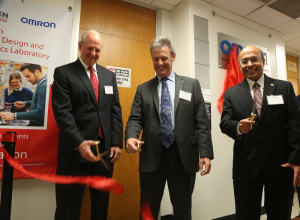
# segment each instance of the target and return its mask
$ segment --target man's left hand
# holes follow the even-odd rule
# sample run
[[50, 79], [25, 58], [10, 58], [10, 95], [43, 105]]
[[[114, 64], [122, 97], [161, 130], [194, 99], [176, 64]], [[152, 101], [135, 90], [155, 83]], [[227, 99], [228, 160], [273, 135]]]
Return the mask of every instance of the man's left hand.
[[[201, 157], [200, 160], [200, 167], [199, 172], [200, 170], [200, 175], [203, 176], [210, 173], [211, 167], [211, 159], [208, 157]], [[205, 168], [205, 170], [203, 170], [203, 164]]]
[[117, 162], [120, 158], [122, 152], [121, 151], [120, 147], [117, 145], [113, 145], [111, 148], [110, 154], [110, 158], [112, 158], [111, 161], [111, 163], [113, 163]]
[[0, 115], [1, 119], [6, 120], [4, 121], [9, 121], [14, 120], [14, 114], [10, 112], [0, 112]]
[[25, 102], [21, 101], [16, 101], [14, 104], [16, 110], [20, 109], [24, 107], [25, 107]]
[[294, 175], [293, 186], [296, 187], [294, 186], [299, 186], [300, 184], [300, 166], [298, 165], [287, 163], [285, 164], [283, 164], [282, 167], [291, 167], [294, 171]]

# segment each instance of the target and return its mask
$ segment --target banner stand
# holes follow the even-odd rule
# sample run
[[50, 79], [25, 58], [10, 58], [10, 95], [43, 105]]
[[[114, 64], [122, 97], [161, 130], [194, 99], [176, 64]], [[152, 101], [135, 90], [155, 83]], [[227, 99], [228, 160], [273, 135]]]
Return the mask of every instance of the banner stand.
[[[2, 184], [1, 193], [0, 218], [2, 220], [10, 220], [11, 214], [12, 193], [13, 181], [13, 176], [14, 168], [9, 165], [5, 158], [4, 157], [3, 166]], [[3, 138], [1, 143], [6, 151], [13, 157], [14, 157], [15, 150], [15, 146], [17, 138], [16, 132], [7, 132], [3, 134]]]

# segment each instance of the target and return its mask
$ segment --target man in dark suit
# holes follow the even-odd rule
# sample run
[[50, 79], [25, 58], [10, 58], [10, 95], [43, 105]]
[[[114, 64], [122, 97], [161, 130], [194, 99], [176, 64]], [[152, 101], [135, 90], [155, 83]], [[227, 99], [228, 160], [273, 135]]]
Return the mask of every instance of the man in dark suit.
[[[261, 211], [261, 202], [263, 186], [265, 193], [265, 201], [264, 205], [269, 220], [290, 220], [293, 195], [293, 186], [300, 184], [299, 172], [300, 168], [300, 116], [292, 84], [289, 82], [273, 79], [263, 74], [263, 69], [265, 62], [263, 52], [258, 48], [251, 46], [247, 46], [240, 53], [239, 57], [241, 70], [246, 78], [240, 83], [226, 91], [224, 100], [220, 126], [222, 132], [226, 134], [234, 140], [233, 178], [237, 220], [256, 220], [260, 219]], [[253, 107], [253, 98], [257, 100], [255, 105], [257, 117], [252, 121], [250, 117]]]
[[[194, 186], [196, 172], [200, 171], [202, 176], [209, 173], [211, 168], [211, 159], [213, 159], [213, 153], [210, 130], [204, 102], [200, 86], [198, 80], [177, 75], [172, 69], [172, 65], [176, 58], [176, 54], [171, 42], [168, 38], [159, 37], [151, 43], [150, 50], [154, 68], [158, 76], [143, 84], [138, 86], [125, 132], [126, 148], [129, 153], [140, 152], [139, 168], [140, 174], [141, 200], [141, 205], [148, 201], [154, 218], [157, 219], [160, 208], [160, 205], [166, 181], [167, 181], [171, 200], [173, 206], [175, 219], [186, 220], [191, 219], [192, 194]], [[142, 148], [138, 150], [138, 138], [142, 129]]]
[[[54, 81], [52, 89], [52, 104], [55, 117], [60, 130], [59, 134], [58, 153], [57, 174], [62, 175], [72, 175], [77, 176], [98, 175], [112, 177], [113, 169], [113, 163], [119, 160], [121, 155], [122, 141], [122, 128], [123, 130], [121, 111], [115, 74], [97, 64], [103, 46], [103, 42], [99, 33], [90, 29], [81, 36], [81, 40], [78, 44], [81, 54], [79, 59], [72, 63], [56, 68], [54, 74]], [[86, 186], [78, 184], [66, 185], [56, 184], [56, 198], [57, 206], [55, 216], [55, 220], [74, 220], [79, 219], [83, 194]], [[109, 194], [90, 188], [91, 206], [91, 220], [107, 219], [107, 213]], [[99, 144], [100, 152], [109, 151], [107, 155], [102, 158], [109, 168], [108, 170], [96, 156], [95, 139]]]

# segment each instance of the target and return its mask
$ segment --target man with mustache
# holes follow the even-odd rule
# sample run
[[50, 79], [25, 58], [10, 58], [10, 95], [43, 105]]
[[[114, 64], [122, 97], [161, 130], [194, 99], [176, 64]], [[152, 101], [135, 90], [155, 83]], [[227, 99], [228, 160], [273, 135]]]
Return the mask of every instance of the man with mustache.
[[[264, 204], [268, 220], [290, 220], [294, 190], [293, 186], [300, 185], [300, 115], [295, 95], [292, 84], [289, 82], [273, 79], [262, 73], [265, 63], [264, 54], [260, 49], [253, 46], [247, 46], [239, 54], [240, 67], [245, 78], [242, 82], [226, 90], [224, 100], [220, 126], [222, 132], [235, 140], [234, 146], [233, 167], [233, 179], [236, 208], [236, 220], [260, 220], [262, 194], [263, 188], [265, 193]], [[250, 117], [254, 107], [254, 116]]]

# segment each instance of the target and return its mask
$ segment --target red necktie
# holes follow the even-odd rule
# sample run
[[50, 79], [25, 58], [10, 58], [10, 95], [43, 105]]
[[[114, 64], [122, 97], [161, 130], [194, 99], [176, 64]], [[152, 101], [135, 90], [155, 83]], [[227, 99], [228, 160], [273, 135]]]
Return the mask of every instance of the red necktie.
[[[93, 88], [96, 98], [96, 99], [98, 103], [99, 91], [99, 86], [98, 81], [96, 75], [94, 71], [94, 68], [91, 66], [89, 66], [88, 69], [90, 72], [90, 78]], [[99, 131], [99, 136], [103, 139], [104, 139], [104, 135], [103, 130], [100, 122]]]
[[262, 104], [262, 94], [260, 88], [260, 84], [259, 84], [255, 82], [253, 86], [254, 94], [254, 98], [255, 96], [257, 100], [256, 104], [256, 108], [258, 115], [259, 116], [260, 116]]

